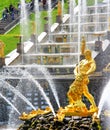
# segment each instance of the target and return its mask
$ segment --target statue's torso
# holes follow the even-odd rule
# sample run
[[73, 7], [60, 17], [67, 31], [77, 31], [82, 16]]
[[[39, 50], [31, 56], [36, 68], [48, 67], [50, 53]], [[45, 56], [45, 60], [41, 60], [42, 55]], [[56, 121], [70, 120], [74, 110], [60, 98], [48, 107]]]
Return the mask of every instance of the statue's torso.
[[79, 72], [85, 74], [86, 74], [86, 72], [90, 69], [92, 61], [89, 61], [85, 59], [86, 60], [82, 60], [79, 65], [78, 68], [79, 66]]

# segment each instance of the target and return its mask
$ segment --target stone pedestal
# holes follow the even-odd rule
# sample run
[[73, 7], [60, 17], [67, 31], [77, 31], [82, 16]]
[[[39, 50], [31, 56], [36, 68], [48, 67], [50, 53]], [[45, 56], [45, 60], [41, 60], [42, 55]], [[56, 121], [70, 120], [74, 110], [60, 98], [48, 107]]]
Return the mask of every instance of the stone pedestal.
[[49, 26], [50, 25], [46, 24], [44, 26], [44, 32], [45, 32], [49, 33], [48, 32], [49, 28], [48, 30]]
[[110, 42], [110, 31], [107, 31], [107, 38]]
[[62, 23], [62, 16], [61, 15], [57, 15], [56, 18], [56, 22], [60, 24]]
[[63, 42], [63, 37], [56, 37], [56, 42]]
[[22, 52], [22, 45], [23, 44], [19, 43], [17, 45], [17, 52], [21, 54]]
[[31, 40], [35, 45], [36, 41], [36, 34], [31, 34]]
[[95, 51], [102, 51], [102, 41], [96, 41], [95, 44]]
[[4, 57], [0, 57], [0, 68], [4, 66], [5, 64], [5, 58]]

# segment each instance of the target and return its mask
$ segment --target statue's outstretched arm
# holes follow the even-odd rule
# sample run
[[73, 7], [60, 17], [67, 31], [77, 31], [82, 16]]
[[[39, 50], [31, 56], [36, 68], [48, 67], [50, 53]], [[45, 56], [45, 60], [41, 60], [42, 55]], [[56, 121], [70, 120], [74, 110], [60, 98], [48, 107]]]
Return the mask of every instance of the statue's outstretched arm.
[[93, 60], [91, 64], [91, 66], [89, 70], [87, 71], [86, 75], [88, 75], [92, 73], [96, 70], [96, 64], [94, 60]]

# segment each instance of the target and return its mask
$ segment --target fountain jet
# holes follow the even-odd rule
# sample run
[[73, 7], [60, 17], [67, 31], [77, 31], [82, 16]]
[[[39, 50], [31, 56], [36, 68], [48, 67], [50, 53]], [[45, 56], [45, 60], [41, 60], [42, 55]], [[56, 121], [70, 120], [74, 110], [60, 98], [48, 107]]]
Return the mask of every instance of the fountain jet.
[[20, 115], [21, 114], [13, 104], [4, 96], [0, 93], [0, 95], [11, 107]]
[[24, 96], [15, 88], [5, 81], [4, 80], [0, 80], [2, 82], [2, 86], [0, 86], [0, 87], [5, 88], [11, 91], [20, 98], [28, 104], [32, 109], [36, 110], [36, 109], [32, 104], [32, 103], [28, 101], [28, 99]]

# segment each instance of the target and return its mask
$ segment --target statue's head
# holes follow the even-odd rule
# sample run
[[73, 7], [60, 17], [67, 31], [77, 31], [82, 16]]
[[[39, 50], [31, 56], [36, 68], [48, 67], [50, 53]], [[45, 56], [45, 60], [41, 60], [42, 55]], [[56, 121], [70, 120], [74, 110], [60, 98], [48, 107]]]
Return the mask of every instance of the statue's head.
[[92, 55], [91, 51], [88, 49], [86, 50], [85, 50], [84, 54], [86, 59], [90, 59]]

